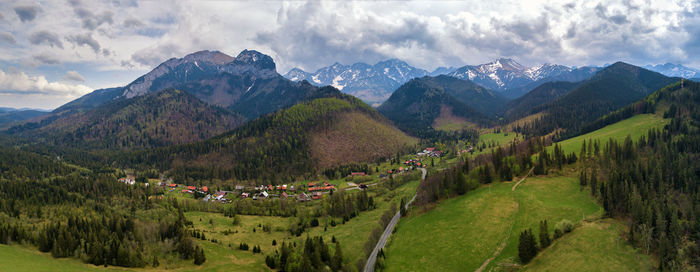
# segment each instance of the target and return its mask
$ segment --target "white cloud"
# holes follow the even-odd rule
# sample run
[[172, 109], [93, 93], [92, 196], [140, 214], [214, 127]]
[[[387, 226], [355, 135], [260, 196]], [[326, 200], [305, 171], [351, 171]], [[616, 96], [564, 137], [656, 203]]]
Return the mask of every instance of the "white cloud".
[[79, 73], [76, 71], [68, 71], [64, 77], [64, 79], [83, 82], [85, 81], [84, 77]]
[[90, 87], [80, 84], [77, 85], [59, 82], [50, 82], [43, 76], [30, 76], [21, 71], [10, 69], [6, 72], [0, 69], [0, 93], [19, 95], [42, 95], [69, 98], [73, 99], [93, 91]]

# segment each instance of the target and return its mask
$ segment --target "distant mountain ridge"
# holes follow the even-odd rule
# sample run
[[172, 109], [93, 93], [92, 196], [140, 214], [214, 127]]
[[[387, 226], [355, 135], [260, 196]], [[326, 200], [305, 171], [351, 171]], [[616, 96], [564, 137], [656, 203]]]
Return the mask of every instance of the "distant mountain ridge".
[[593, 67], [588, 67], [574, 68], [561, 65], [547, 63], [532, 67], [525, 67], [513, 59], [501, 58], [492, 62], [479, 65], [469, 65], [461, 67], [446, 75], [458, 78], [470, 80], [480, 85], [495, 91], [502, 92], [506, 97], [515, 98], [519, 97], [538, 86], [546, 82], [559, 81], [567, 81], [574, 82], [583, 80], [595, 74], [601, 68]]
[[306, 80], [315, 85], [320, 86], [330, 85], [346, 93], [357, 97], [368, 103], [377, 105], [387, 99], [396, 88], [411, 79], [421, 77], [429, 74], [428, 71], [414, 67], [401, 60], [395, 59], [390, 59], [371, 65], [364, 63], [357, 63], [350, 65], [344, 65], [336, 62], [333, 65], [321, 68], [312, 73], [304, 71], [298, 68], [293, 68], [284, 76], [293, 81], [297, 81]]
[[664, 63], [666, 64], [648, 65], [644, 66], [644, 68], [653, 71], [657, 72], [670, 77], [682, 77], [687, 79], [700, 78], [700, 70], [694, 68], [688, 67], [678, 64], [668, 63]]

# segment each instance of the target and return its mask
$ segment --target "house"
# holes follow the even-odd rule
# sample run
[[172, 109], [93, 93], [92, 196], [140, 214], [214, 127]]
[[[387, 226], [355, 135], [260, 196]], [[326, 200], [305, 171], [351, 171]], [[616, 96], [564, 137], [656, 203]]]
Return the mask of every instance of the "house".
[[262, 192], [258, 195], [263, 198], [265, 198], [269, 197], [269, 194], [265, 191]]
[[196, 189], [196, 187], [194, 186], [187, 186], [187, 189], [191, 191], [195, 191]]
[[170, 188], [174, 188], [177, 187], [177, 184], [171, 183], [172, 184], [168, 184], [168, 185]]
[[314, 192], [312, 196], [312, 199], [317, 200], [322, 198], [322, 192]]
[[204, 186], [200, 189], [204, 192], [207, 193], [208, 191], [208, 187], [206, 186]]
[[353, 176], [364, 176], [366, 175], [365, 172], [352, 172], [351, 175], [351, 176], [355, 177]]
[[190, 193], [192, 192], [186, 189], [182, 189], [181, 192], [184, 193]]
[[206, 195], [202, 200], [202, 201], [207, 202], [211, 199], [211, 195]]
[[290, 191], [295, 191], [295, 189], [293, 185], [292, 184], [289, 188]]
[[242, 185], [236, 185], [235, 188], [235, 190], [243, 190], [244, 188], [244, 186]]
[[287, 184], [283, 184], [281, 187], [282, 190], [287, 190]]
[[217, 192], [212, 196], [217, 200], [221, 200], [225, 197], [226, 193], [227, 192], [219, 191]]
[[275, 189], [276, 188], [272, 185], [268, 185], [267, 188], [267, 189], [271, 191]]
[[280, 197], [285, 199], [288, 198], [288, 194], [285, 192], [283, 192], [280, 196]]
[[305, 193], [301, 193], [297, 195], [297, 200], [300, 201], [310, 201], [310, 197]]
[[425, 148], [424, 152], [429, 153], [435, 151], [435, 148], [431, 147], [427, 147], [429, 148]]
[[308, 187], [313, 187], [316, 185], [312, 182], [310, 183], [308, 183]]
[[241, 198], [245, 198], [249, 197], [249, 193], [242, 193], [241, 196]]

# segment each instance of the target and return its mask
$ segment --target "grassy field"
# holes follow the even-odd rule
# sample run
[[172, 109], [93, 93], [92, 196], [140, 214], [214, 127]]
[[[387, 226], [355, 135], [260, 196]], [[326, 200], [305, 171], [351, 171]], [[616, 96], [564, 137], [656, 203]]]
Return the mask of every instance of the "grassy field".
[[520, 232], [531, 227], [535, 235], [539, 235], [539, 221], [547, 220], [551, 237], [556, 223], [564, 219], [575, 223], [580, 222], [585, 218], [592, 218], [599, 217], [602, 212], [601, 208], [588, 194], [588, 190], [581, 191], [577, 179], [568, 177], [534, 177], [527, 179], [519, 185], [514, 193], [519, 204], [520, 209], [514, 220], [514, 225], [506, 246], [501, 253], [491, 263], [489, 267], [495, 268], [502, 264], [510, 264], [517, 263], [517, 247]]
[[[394, 190], [375, 197], [377, 208], [363, 213], [344, 224], [336, 218], [338, 225], [334, 227], [327, 225], [325, 220], [321, 220], [320, 226], [311, 228], [299, 237], [291, 235], [289, 231], [289, 225], [298, 222], [294, 216], [289, 218], [265, 216], [240, 216], [240, 225], [234, 226], [233, 219], [216, 213], [196, 212], [186, 212], [187, 219], [192, 221], [194, 228], [203, 232], [206, 236], [207, 240], [216, 239], [217, 243], [199, 240], [199, 244], [203, 246], [208, 261], [196, 270], [203, 271], [268, 271], [264, 261], [265, 255], [269, 254], [278, 249], [282, 242], [295, 243], [302, 247], [306, 237], [321, 236], [329, 243], [334, 235], [340, 243], [347, 263], [355, 264], [360, 260], [364, 262], [363, 248], [373, 229], [377, 227], [379, 219], [392, 203], [399, 203], [402, 197], [408, 198], [414, 194], [419, 183], [416, 179]], [[250, 251], [242, 251], [238, 249], [239, 243], [247, 243], [251, 248], [256, 245], [260, 246], [263, 254], [254, 254]], [[174, 264], [167, 268], [183, 270], [192, 269], [191, 261]], [[269, 232], [262, 230], [265, 225], [271, 226]], [[277, 242], [276, 246], [271, 245], [273, 240]], [[314, 201], [307, 205], [316, 205]], [[234, 232], [227, 235], [225, 231]]]
[[568, 271], [572, 272], [583, 271], [654, 271], [653, 263], [648, 256], [640, 254], [620, 237], [620, 233], [625, 226], [614, 220], [606, 219], [584, 224], [572, 232], [555, 241], [549, 248], [541, 253], [527, 265], [523, 267], [522, 271]]
[[[476, 156], [482, 154], [486, 154], [491, 152], [491, 150], [496, 148], [499, 146], [505, 146], [509, 144], [518, 138], [515, 132], [503, 132], [499, 133], [491, 132], [492, 133], [481, 134], [479, 137], [479, 142], [475, 148], [474, 152], [471, 156]], [[478, 149], [481, 148], [481, 151]]]
[[0, 244], [0, 270], [5, 271], [34, 271], [38, 272], [47, 271], [105, 271], [113, 269], [105, 269], [91, 265], [87, 265], [76, 259], [54, 259], [49, 253], [42, 253], [34, 248], [30, 248], [18, 245], [10, 246]]
[[[517, 253], [518, 235], [523, 230], [531, 227], [537, 237], [539, 230], [539, 220], [547, 220], [551, 236], [557, 222], [566, 219], [576, 223], [599, 218], [603, 209], [589, 196], [587, 191], [581, 191], [576, 178], [564, 177], [532, 177], [520, 184], [515, 191], [511, 190], [514, 183], [497, 183], [490, 186], [480, 188], [463, 196], [447, 200], [429, 212], [412, 216], [402, 220], [386, 251], [387, 256], [386, 263], [388, 271], [422, 271], [426, 270], [443, 271], [471, 271], [476, 269], [487, 259], [493, 256], [499, 246], [506, 240], [505, 246], [484, 271], [499, 271], [518, 263]], [[597, 252], [581, 257], [595, 263], [597, 254], [610, 254], [624, 259], [630, 254], [627, 246], [616, 245], [615, 241], [619, 240], [619, 231], [609, 230], [604, 233], [587, 235], [611, 235], [607, 238], [599, 240], [599, 244], [590, 244], [587, 248], [605, 248], [608, 252]], [[619, 267], [614, 259], [595, 267]], [[542, 256], [547, 256], [549, 251], [556, 251], [562, 245], [544, 250]], [[580, 249], [570, 248], [565, 250], [587, 253], [586, 246]], [[564, 237], [575, 237], [576, 231]], [[430, 258], [426, 257], [426, 252], [430, 252]], [[647, 258], [635, 255], [634, 258]]]
[[512, 184], [504, 183], [497, 183], [490, 186], [485, 186], [461, 197], [448, 199], [429, 212], [402, 219], [397, 227], [396, 233], [392, 236], [386, 251], [387, 255], [386, 263], [387, 271], [471, 271], [479, 267], [484, 260], [489, 257], [499, 245], [510, 228], [510, 222], [517, 212], [517, 203], [511, 191]]
[[[646, 134], [652, 128], [662, 129], [671, 119], [663, 119], [662, 117], [652, 114], [640, 114], [619, 122], [612, 124], [600, 129], [574, 138], [568, 139], [559, 143], [560, 147], [567, 153], [575, 152], [578, 155], [584, 140], [588, 141], [589, 139], [596, 140], [600, 140], [602, 145], [611, 138], [621, 142], [629, 135], [635, 140]], [[552, 151], [554, 146], [550, 146], [548, 151]]]

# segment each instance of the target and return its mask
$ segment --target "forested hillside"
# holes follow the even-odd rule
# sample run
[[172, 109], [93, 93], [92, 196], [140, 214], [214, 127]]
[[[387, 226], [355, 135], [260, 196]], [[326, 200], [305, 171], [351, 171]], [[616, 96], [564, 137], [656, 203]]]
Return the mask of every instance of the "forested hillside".
[[555, 139], [564, 139], [579, 134], [581, 129], [588, 123], [593, 121], [612, 111], [619, 109], [644, 97], [661, 88], [678, 80], [677, 78], [670, 78], [648, 70], [624, 63], [618, 62], [604, 69], [591, 78], [583, 82], [573, 90], [562, 96], [548, 103], [535, 107], [530, 113], [543, 112], [543, 116], [535, 121], [515, 129], [527, 135], [545, 135], [556, 131]]
[[[276, 182], [322, 170], [321, 168], [344, 164], [364, 162], [394, 155], [416, 141], [394, 128], [375, 110], [356, 98], [342, 94], [332, 87], [323, 87], [327, 97], [304, 102], [285, 110], [258, 118], [230, 132], [207, 141], [122, 155], [120, 162], [126, 165], [139, 165], [143, 167], [154, 167], [163, 171], [169, 170], [170, 174], [178, 178], [191, 179], [234, 179], [245, 180], [262, 178]], [[333, 148], [328, 148], [326, 142], [333, 142]]]
[[395, 123], [398, 127], [412, 135], [424, 138], [431, 138], [436, 134], [433, 125], [436, 119], [442, 117], [460, 119], [464, 122], [479, 125], [487, 125], [492, 122], [492, 118], [461, 101], [457, 96], [467, 99], [473, 99], [470, 103], [485, 102], [493, 107], [505, 100], [494, 96], [490, 91], [467, 81], [460, 86], [468, 85], [474, 88], [460, 88], [453, 92], [449, 88], [457, 79], [451, 80], [447, 77], [442, 76], [437, 79], [426, 77], [409, 81], [394, 92], [391, 97], [377, 109]]
[[193, 96], [185, 92], [171, 89], [125, 100], [117, 100], [98, 107], [82, 111], [64, 111], [40, 121], [39, 123], [30, 123], [12, 128], [10, 132], [23, 137], [36, 137], [51, 145], [86, 148], [109, 149], [155, 147], [186, 143], [204, 140], [232, 129], [242, 123], [244, 118], [227, 110], [205, 104]]
[[622, 142], [591, 142], [582, 148], [580, 157], [583, 161], [583, 169], [580, 173], [580, 181], [603, 205], [608, 215], [621, 218], [630, 218], [630, 231], [626, 239], [645, 252], [658, 254], [661, 270], [685, 270], [694, 268], [700, 259], [697, 240], [700, 235], [700, 214], [698, 214], [700, 169], [697, 158], [700, 153], [700, 111], [697, 106], [700, 101], [700, 83], [685, 82], [685, 88], [680, 88], [680, 82], [656, 92], [640, 104], [648, 110], [663, 111], [664, 117], [672, 118], [671, 123], [662, 130], [652, 130], [636, 144], [629, 138]]

